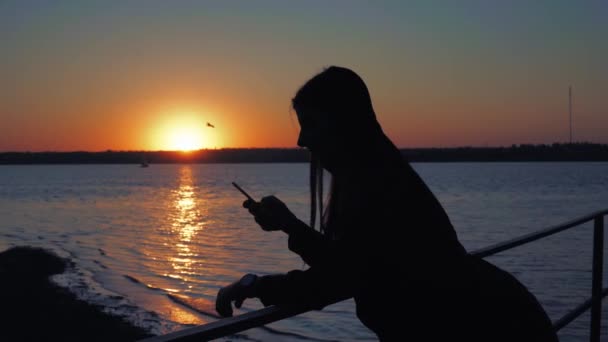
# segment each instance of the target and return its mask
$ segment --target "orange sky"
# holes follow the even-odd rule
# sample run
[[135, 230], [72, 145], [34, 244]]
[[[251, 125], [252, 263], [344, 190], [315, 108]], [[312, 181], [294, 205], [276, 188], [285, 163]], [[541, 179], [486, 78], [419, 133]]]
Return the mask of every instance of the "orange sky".
[[582, 4], [564, 1], [512, 2], [498, 5], [482, 2], [435, 7], [427, 2], [384, 2], [381, 6], [352, 0], [347, 7], [313, 2], [305, 6], [268, 1], [251, 4], [181, 4], [177, 6], [155, 1], [144, 7], [135, 4], [106, 6], [93, 2], [61, 2], [36, 6], [10, 0], [0, 4], [0, 40], [4, 43], [0, 61], [0, 151], [146, 150], [229, 147], [295, 147], [298, 132], [297, 121], [289, 107], [292, 96], [302, 83], [326, 66], [334, 64], [353, 68], [367, 82], [380, 122], [399, 147], [502, 146], [514, 144], [564, 142], [568, 140], [568, 85], [574, 86], [574, 140], [608, 143], [608, 84], [608, 45], [605, 41], [607, 6], [599, 2]]

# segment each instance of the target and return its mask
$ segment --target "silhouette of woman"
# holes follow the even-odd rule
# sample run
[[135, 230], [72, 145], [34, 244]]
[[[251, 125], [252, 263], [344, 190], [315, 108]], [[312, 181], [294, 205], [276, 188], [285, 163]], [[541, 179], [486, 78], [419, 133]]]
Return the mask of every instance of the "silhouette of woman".
[[[252, 213], [257, 223], [266, 231], [281, 230], [288, 234], [288, 247], [308, 264], [308, 269], [291, 271], [285, 274], [262, 276], [248, 274], [217, 292], [216, 309], [221, 316], [232, 316], [232, 302], [238, 308], [246, 298], [259, 298], [264, 305], [305, 305], [314, 309], [320, 309], [339, 298], [354, 296], [358, 318], [383, 341], [406, 340], [410, 337], [424, 341], [558, 341], [548, 317], [534, 296], [510, 274], [479, 258], [469, 255], [460, 243], [447, 215], [437, 199], [384, 133], [377, 121], [368, 90], [362, 79], [350, 69], [332, 66], [315, 76], [300, 88], [292, 102], [301, 128], [297, 144], [311, 151], [311, 221], [310, 226], [296, 218], [280, 200], [273, 196], [265, 197], [259, 202], [245, 201], [243, 205]], [[322, 208], [322, 168], [331, 174], [329, 199], [321, 218], [320, 231], [314, 230], [317, 204]]]

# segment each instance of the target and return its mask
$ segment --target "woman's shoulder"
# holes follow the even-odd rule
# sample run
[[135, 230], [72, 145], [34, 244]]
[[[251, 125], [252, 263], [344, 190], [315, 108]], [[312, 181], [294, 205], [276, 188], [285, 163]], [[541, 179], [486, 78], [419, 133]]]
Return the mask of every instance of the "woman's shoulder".
[[408, 180], [403, 176], [396, 172], [377, 172], [380, 170], [369, 170], [368, 172], [359, 174], [348, 180], [348, 185], [344, 187], [344, 197], [361, 205], [368, 207], [378, 205], [386, 206], [388, 201], [392, 202], [404, 200], [408, 193]]

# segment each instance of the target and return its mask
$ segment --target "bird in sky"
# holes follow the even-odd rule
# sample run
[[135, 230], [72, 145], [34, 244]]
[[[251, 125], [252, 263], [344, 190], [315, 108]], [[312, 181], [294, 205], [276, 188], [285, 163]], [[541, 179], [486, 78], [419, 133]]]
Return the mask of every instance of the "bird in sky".
[[208, 122], [207, 122], [206, 126], [209, 127], [214, 128], [216, 127], [212, 124]]

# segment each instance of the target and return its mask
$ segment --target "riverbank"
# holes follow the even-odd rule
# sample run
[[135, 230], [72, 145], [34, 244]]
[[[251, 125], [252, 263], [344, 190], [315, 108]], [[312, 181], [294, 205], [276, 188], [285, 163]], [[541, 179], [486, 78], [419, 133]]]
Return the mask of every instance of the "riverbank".
[[102, 312], [101, 308], [79, 300], [70, 292], [52, 283], [48, 278], [52, 275], [64, 272], [70, 261], [61, 258], [43, 249], [27, 247], [15, 247], [0, 253], [0, 297], [1, 309], [0, 320], [2, 327], [0, 331], [0, 341], [134, 341], [150, 335], [147, 332], [120, 319]]

